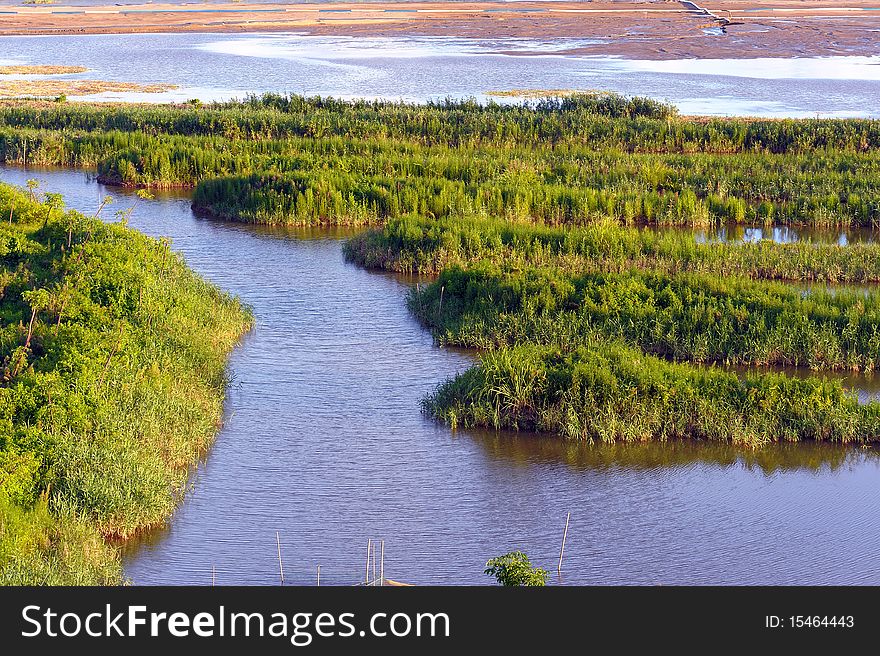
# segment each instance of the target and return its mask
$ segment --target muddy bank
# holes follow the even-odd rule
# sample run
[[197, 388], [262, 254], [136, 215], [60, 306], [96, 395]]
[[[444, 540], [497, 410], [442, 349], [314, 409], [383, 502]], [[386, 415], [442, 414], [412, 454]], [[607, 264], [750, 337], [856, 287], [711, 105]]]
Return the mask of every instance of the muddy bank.
[[652, 2], [524, 2], [520, 3], [404, 2], [393, 3], [275, 4], [252, 5], [233, 3], [189, 5], [159, 4], [83, 7], [48, 5], [7, 8], [0, 16], [0, 35], [25, 34], [85, 34], [159, 32], [210, 32], [223, 33], [291, 31], [317, 35], [389, 36], [453, 36], [486, 39], [510, 37], [544, 39], [565, 37], [596, 40], [571, 53], [615, 55], [632, 58], [666, 59], [695, 57], [704, 58], [780, 57], [834, 55], [871, 55], [880, 52], [875, 35], [880, 27], [880, 12], [868, 11], [875, 2], [860, 0], [843, 2], [782, 0], [769, 5], [754, 6], [740, 1], [697, 4], [706, 11], [696, 10], [694, 3], [663, 0]]

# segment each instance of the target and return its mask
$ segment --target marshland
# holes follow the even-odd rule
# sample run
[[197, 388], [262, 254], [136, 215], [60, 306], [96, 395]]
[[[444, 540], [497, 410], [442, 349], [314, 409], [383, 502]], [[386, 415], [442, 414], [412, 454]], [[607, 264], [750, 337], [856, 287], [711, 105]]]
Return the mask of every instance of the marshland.
[[166, 242], [146, 237], [118, 222], [108, 224], [74, 211], [65, 211], [60, 196], [51, 193], [44, 202], [4, 184], [0, 189], [3, 272], [0, 278], [0, 307], [2, 311], [2, 455], [3, 471], [0, 581], [5, 584], [85, 584], [122, 582], [123, 578], [114, 539], [126, 539], [167, 522], [184, 487], [190, 463], [210, 446], [222, 412], [226, 355], [251, 324], [248, 310], [192, 273]]
[[[860, 516], [878, 463], [871, 445], [880, 436], [880, 403], [860, 402], [848, 379], [857, 371], [867, 389], [878, 358], [880, 244], [809, 240], [791, 243], [697, 240], [695, 230], [724, 226], [801, 226], [827, 232], [876, 228], [880, 123], [870, 120], [691, 119], [654, 100], [599, 94], [500, 105], [452, 100], [419, 105], [270, 95], [239, 102], [151, 107], [22, 101], [0, 103], [0, 153], [5, 181], [43, 180], [28, 191], [7, 191], [13, 215], [7, 251], [6, 391], [53, 380], [69, 355], [94, 383], [50, 392], [66, 412], [103, 410], [61, 439], [51, 417], [16, 411], [9, 420], [16, 437], [3, 447], [12, 471], [27, 473], [9, 494], [3, 521], [17, 529], [6, 553], [19, 549], [35, 562], [55, 562], [54, 546], [86, 540], [117, 577], [119, 552], [107, 538], [126, 538], [126, 573], [137, 582], [207, 582], [213, 564], [237, 582], [268, 582], [267, 535], [309, 525], [323, 527], [288, 542], [304, 572], [318, 560], [345, 583], [344, 563], [358, 558], [354, 533], [394, 535], [403, 579], [431, 554], [434, 581], [461, 581], [489, 544], [518, 540], [548, 549], [557, 526], [542, 516], [557, 506], [581, 509], [596, 527], [632, 522], [632, 497], [651, 499], [642, 521], [607, 538], [593, 531], [573, 557], [576, 582], [609, 581], [602, 564], [622, 567], [619, 580], [649, 582], [736, 582], [777, 581], [865, 581], [872, 576], [860, 564], [825, 570], [815, 552], [781, 564], [786, 537], [813, 538], [837, 525], [840, 537], [821, 541], [820, 555], [849, 537], [870, 549], [870, 523]], [[109, 445], [126, 444], [126, 430], [148, 445], [156, 430], [177, 434], [162, 401], [201, 416], [190, 442], [153, 453], [80, 452], [66, 443], [95, 430]], [[99, 466], [142, 467], [144, 491], [118, 490], [65, 463]], [[176, 381], [124, 427], [114, 417], [155, 371], [157, 389]], [[780, 532], [777, 503], [794, 492], [810, 496], [815, 515]], [[76, 277], [77, 253], [101, 246], [107, 270]], [[695, 540], [704, 567], [695, 572], [673, 533]], [[630, 457], [606, 470], [590, 465], [623, 442]], [[106, 194], [123, 197], [125, 212], [92, 218]], [[723, 543], [754, 554], [736, 564], [712, 554]], [[107, 571], [71, 563], [80, 580], [114, 581]], [[666, 449], [685, 456], [668, 467], [640, 467]], [[730, 520], [708, 536], [697, 517], [709, 511]], [[170, 525], [157, 531], [181, 497], [188, 472], [194, 486]], [[798, 367], [799, 376], [765, 370], [737, 371], [731, 365]], [[251, 322], [245, 302], [256, 320], [223, 373], [223, 359]], [[112, 257], [128, 236], [142, 245], [117, 263]], [[168, 311], [150, 295], [187, 298]], [[226, 390], [230, 408], [220, 429], [219, 402]], [[59, 210], [57, 192], [83, 213]], [[102, 391], [116, 368], [118, 395]], [[754, 507], [763, 509], [767, 527], [754, 527]], [[498, 521], [506, 506], [518, 509], [510, 524]], [[735, 479], [740, 489], [730, 498], [719, 491]], [[185, 266], [241, 299], [216, 291]], [[849, 519], [831, 519], [841, 506], [852, 508]], [[133, 227], [172, 243], [138, 236]], [[825, 285], [862, 285], [852, 292]]]

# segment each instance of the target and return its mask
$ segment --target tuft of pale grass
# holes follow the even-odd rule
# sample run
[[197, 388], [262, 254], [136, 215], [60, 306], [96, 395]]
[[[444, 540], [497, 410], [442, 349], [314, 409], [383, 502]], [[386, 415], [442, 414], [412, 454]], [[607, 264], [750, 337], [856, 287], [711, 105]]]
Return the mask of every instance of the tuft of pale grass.
[[90, 69], [83, 66], [42, 65], [2, 65], [0, 68], [0, 75], [56, 75], [80, 73], [85, 72]]
[[569, 89], [512, 89], [508, 90], [491, 90], [486, 92], [486, 96], [495, 97], [537, 98], [552, 98], [567, 97], [582, 94], [589, 94], [598, 95], [606, 92], [585, 90]]
[[177, 85], [162, 83], [144, 84], [128, 82], [120, 82], [96, 80], [32, 80], [12, 80], [0, 82], [0, 97], [18, 97], [31, 96], [46, 97], [63, 95], [80, 96], [91, 95], [108, 92], [160, 93], [178, 88]]

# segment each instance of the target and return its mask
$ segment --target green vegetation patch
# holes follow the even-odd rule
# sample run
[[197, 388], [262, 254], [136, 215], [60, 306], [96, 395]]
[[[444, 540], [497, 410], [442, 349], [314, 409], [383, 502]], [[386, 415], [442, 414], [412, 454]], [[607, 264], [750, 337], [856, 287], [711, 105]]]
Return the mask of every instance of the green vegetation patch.
[[479, 265], [466, 269], [455, 267], [445, 269], [434, 283], [411, 291], [408, 301], [411, 312], [432, 329], [441, 343], [482, 349], [500, 348], [523, 344], [548, 344], [568, 351], [599, 338], [625, 341], [653, 354], [676, 360], [725, 363], [731, 365], [779, 365], [825, 369], [875, 370], [880, 362], [880, 295], [859, 291], [802, 290], [789, 285], [706, 274], [666, 274], [633, 270], [620, 273], [597, 272], [572, 275], [549, 268], [513, 270], [492, 266]]
[[518, 267], [549, 266], [562, 270], [579, 271], [592, 270], [621, 271], [633, 268], [671, 273], [688, 272], [777, 280], [846, 283], [880, 282], [880, 246], [868, 242], [845, 245], [806, 242], [778, 243], [767, 240], [743, 243], [697, 242], [692, 234], [621, 227], [608, 221], [579, 228], [556, 227], [489, 219], [433, 219], [417, 216], [407, 216], [390, 221], [381, 228], [363, 232], [345, 244], [346, 257], [361, 266], [408, 273], [437, 274], [446, 267], [484, 261]]
[[0, 187], [0, 371], [0, 525], [0, 580], [7, 583], [105, 583], [120, 579], [118, 554], [103, 541], [128, 538], [169, 518], [184, 487], [188, 470], [211, 442], [221, 420], [226, 356], [251, 323], [250, 311], [194, 274], [164, 240], [150, 239], [119, 222], [109, 224], [63, 209], [57, 195], [39, 203], [33, 196], [4, 185]]
[[243, 101], [206, 106], [98, 107], [66, 103], [0, 103], [0, 161], [28, 165], [67, 165], [96, 167], [103, 182], [130, 186], [185, 187], [199, 185], [195, 207], [224, 218], [249, 222], [296, 225], [325, 223], [354, 224], [378, 223], [410, 213], [433, 217], [491, 217], [554, 225], [582, 225], [609, 218], [622, 224], [701, 226], [721, 224], [783, 224], [825, 227], [875, 227], [880, 221], [880, 158], [878, 121], [836, 120], [762, 121], [751, 119], [700, 120], [677, 117], [673, 107], [642, 98], [625, 98], [611, 94], [583, 94], [512, 105], [449, 101], [424, 105], [268, 95]]
[[[822, 292], [784, 283], [838, 283], [860, 285], [880, 282], [880, 246], [875, 244], [698, 242], [691, 233], [643, 228], [743, 225], [794, 225], [837, 229], [878, 227], [880, 216], [880, 122], [872, 120], [687, 119], [662, 102], [604, 94], [581, 94], [508, 104], [448, 100], [424, 105], [268, 95], [237, 102], [179, 106], [102, 106], [32, 102], [0, 103], [0, 161], [94, 167], [103, 182], [127, 186], [194, 187], [193, 208], [218, 218], [259, 224], [376, 226], [345, 243], [346, 257], [364, 267], [441, 275], [440, 280], [410, 296], [410, 309], [445, 342], [488, 349], [480, 365], [442, 387], [425, 405], [431, 413], [454, 424], [529, 429], [597, 440], [692, 437], [758, 444], [772, 440], [873, 441], [875, 406], [860, 406], [838, 386], [816, 379], [801, 381], [767, 374], [741, 378], [700, 363], [795, 365], [821, 369], [875, 370], [878, 358], [878, 303], [874, 290]], [[113, 504], [102, 501], [89, 509], [95, 516], [113, 517]], [[25, 329], [29, 301], [24, 288], [18, 320]], [[112, 345], [113, 321], [105, 321], [105, 341]]]
[[605, 341], [567, 351], [545, 346], [522, 346], [483, 353], [478, 364], [444, 384], [422, 402], [427, 413], [456, 427], [479, 427], [556, 433], [567, 438], [604, 442], [666, 440], [685, 438], [715, 440], [756, 447], [771, 442], [809, 440], [855, 443], [875, 443], [880, 437], [880, 404], [861, 405], [836, 382], [816, 378], [800, 379], [774, 374], [756, 374], [743, 377], [714, 368], [700, 368], [685, 364], [671, 363], [623, 344]]

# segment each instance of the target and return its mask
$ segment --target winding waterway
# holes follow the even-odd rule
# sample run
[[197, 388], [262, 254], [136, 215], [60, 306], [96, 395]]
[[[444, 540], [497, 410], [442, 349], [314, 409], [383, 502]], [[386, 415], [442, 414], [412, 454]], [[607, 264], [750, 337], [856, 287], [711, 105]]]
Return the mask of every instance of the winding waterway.
[[[137, 584], [210, 584], [213, 566], [217, 583], [277, 584], [276, 530], [280, 535], [287, 582], [309, 584], [320, 563], [322, 584], [350, 584], [362, 579], [367, 539], [385, 539], [386, 576], [418, 584], [486, 583], [482, 570], [486, 559], [516, 548], [554, 571], [566, 512], [572, 512], [562, 583], [576, 584], [816, 584], [880, 583], [880, 485], [880, 459], [874, 451], [802, 444], [749, 452], [722, 445], [691, 444], [596, 446], [509, 434], [453, 432], [421, 416], [417, 402], [431, 387], [470, 364], [469, 355], [437, 348], [403, 307], [408, 279], [361, 270], [342, 259], [343, 232], [268, 230], [195, 218], [185, 195], [159, 194], [154, 201], [138, 201], [129, 224], [149, 234], [169, 236], [192, 268], [253, 306], [258, 325], [232, 354], [225, 423], [210, 454], [193, 473], [190, 490], [168, 528], [129, 546], [125, 573]], [[69, 206], [92, 213], [106, 194], [117, 198], [111, 209], [126, 209], [135, 202], [130, 193], [100, 186], [87, 173], [75, 171], [27, 171], [4, 168], [0, 180], [17, 184], [36, 177], [44, 190], [63, 193]]]

